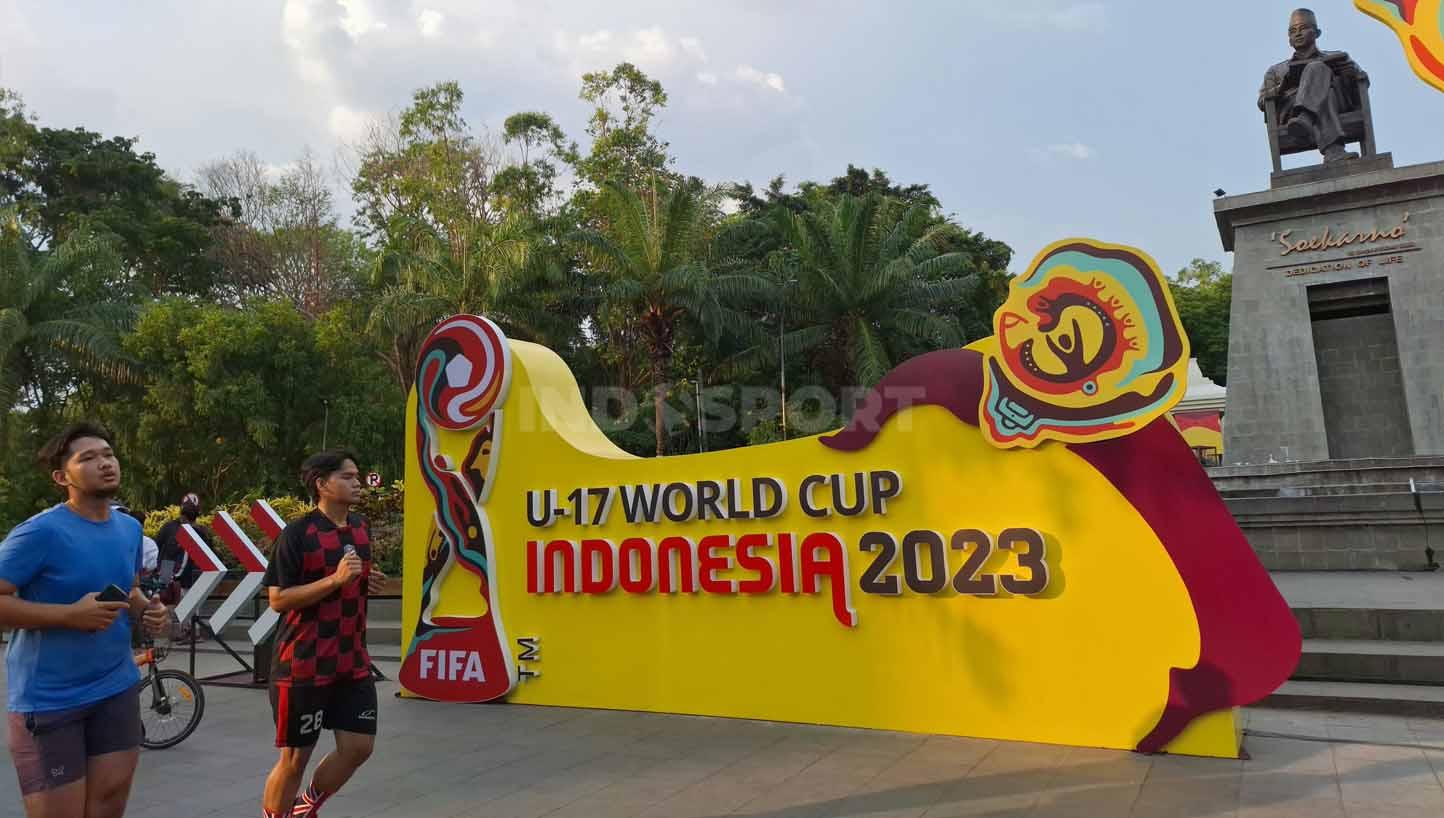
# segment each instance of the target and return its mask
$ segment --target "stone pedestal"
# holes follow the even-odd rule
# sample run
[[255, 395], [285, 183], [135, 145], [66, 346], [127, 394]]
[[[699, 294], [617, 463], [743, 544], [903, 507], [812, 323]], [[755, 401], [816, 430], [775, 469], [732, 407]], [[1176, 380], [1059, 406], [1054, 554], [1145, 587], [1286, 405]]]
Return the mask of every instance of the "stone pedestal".
[[1262, 464], [1381, 457], [1413, 457], [1444, 454], [1444, 162], [1393, 168], [1385, 156], [1372, 161], [1347, 162], [1275, 177], [1272, 190], [1217, 199], [1215, 212], [1224, 248], [1235, 252], [1224, 454], [1226, 464]]

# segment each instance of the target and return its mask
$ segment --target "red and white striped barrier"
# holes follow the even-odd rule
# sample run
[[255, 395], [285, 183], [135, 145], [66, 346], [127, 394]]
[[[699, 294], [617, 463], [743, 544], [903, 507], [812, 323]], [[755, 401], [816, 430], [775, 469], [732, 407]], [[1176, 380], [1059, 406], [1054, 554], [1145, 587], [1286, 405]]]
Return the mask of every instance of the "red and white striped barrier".
[[[209, 619], [209, 626], [213, 633], [220, 633], [261, 587], [268, 562], [246, 533], [227, 512], [221, 510], [214, 517], [214, 530], [247, 572], [245, 576]], [[194, 614], [227, 572], [224, 564], [189, 525], [183, 525], [178, 537], [193, 563], [202, 570], [200, 575], [175, 608], [176, 617], [184, 621]], [[284, 530], [284, 521], [265, 500], [257, 500], [251, 507], [251, 517], [268, 537], [274, 540]], [[248, 631], [248, 638], [254, 646], [264, 640], [277, 623], [280, 615], [267, 605]]]
[[[262, 584], [267, 565], [265, 557], [230, 515], [224, 511], [219, 511], [214, 520], [216, 533], [225, 543], [247, 573], [233, 591], [214, 613], [209, 621], [212, 632], [220, 633], [245, 604], [252, 600]], [[268, 605], [257, 618], [248, 634], [253, 645], [259, 643], [274, 625], [278, 616]]]
[[264, 499], [258, 499], [252, 505], [250, 511], [252, 519], [262, 530], [265, 535], [273, 541], [281, 534], [285, 526], [285, 522]]
[[[264, 499], [258, 499], [251, 505], [250, 512], [252, 519], [261, 529], [265, 536], [273, 542], [279, 537], [285, 527], [285, 522]], [[249, 630], [248, 635], [252, 644], [258, 644], [266, 638], [279, 620], [279, 614], [267, 605], [266, 609]], [[267, 561], [261, 556], [262, 571], [268, 565]]]
[[220, 559], [189, 524], [183, 524], [177, 534], [177, 539], [193, 564], [200, 568], [200, 574], [175, 607], [175, 616], [184, 623], [195, 613], [217, 584], [225, 577], [226, 568]]

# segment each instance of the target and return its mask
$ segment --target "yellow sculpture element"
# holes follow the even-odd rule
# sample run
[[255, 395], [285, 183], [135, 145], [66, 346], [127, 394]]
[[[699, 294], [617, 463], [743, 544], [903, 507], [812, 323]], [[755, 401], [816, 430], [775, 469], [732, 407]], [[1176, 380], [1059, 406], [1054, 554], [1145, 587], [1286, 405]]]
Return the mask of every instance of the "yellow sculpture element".
[[1399, 39], [1412, 69], [1421, 79], [1439, 91], [1444, 92], [1444, 9], [1444, 3], [1439, 0], [1355, 0], [1356, 7], [1361, 11], [1387, 25]]
[[[517, 703], [731, 716], [1132, 749], [1157, 721], [1168, 692], [1168, 669], [1193, 665], [1200, 641], [1187, 592], [1156, 537], [1121, 495], [1085, 463], [1058, 445], [1025, 454], [1000, 450], [940, 407], [908, 409], [864, 453], [837, 453], [812, 438], [700, 455], [638, 460], [611, 445], [587, 414], [574, 379], [561, 359], [543, 347], [511, 340], [513, 371], [494, 456], [501, 457], [485, 509], [495, 541], [497, 596], [510, 635], [539, 640], [538, 658], [508, 698]], [[857, 627], [846, 627], [833, 615], [830, 592], [739, 596], [703, 593], [528, 593], [527, 543], [594, 539], [615, 547], [630, 537], [688, 537], [802, 534], [822, 530], [846, 542], [846, 584]], [[851, 503], [852, 474], [896, 470], [904, 484], [882, 516], [809, 518], [795, 501], [779, 517], [763, 521], [714, 520], [630, 525], [617, 507], [602, 526], [579, 526], [570, 512], [542, 530], [528, 524], [528, 492], [675, 483], [767, 475], [792, 488], [810, 474], [843, 475], [843, 497], [832, 496], [831, 482], [813, 492], [817, 506]], [[1042, 596], [918, 594], [904, 588], [893, 598], [856, 592], [872, 560], [855, 545], [867, 531], [935, 530], [947, 539], [963, 528], [996, 534], [1023, 525], [1044, 533], [1050, 582]], [[1237, 724], [1231, 709], [1199, 719], [1169, 749], [1231, 758], [1238, 753]], [[437, 617], [480, 617], [486, 608], [470, 575], [452, 571], [441, 588]], [[405, 623], [416, 621], [426, 550], [407, 546]], [[407, 544], [433, 537], [426, 495], [412, 491], [407, 498]], [[978, 575], [1022, 575], [1017, 554], [997, 549]], [[923, 562], [918, 573], [952, 580], [968, 554], [948, 549], [946, 569]], [[459, 460], [467, 440], [449, 432], [440, 444]], [[754, 576], [733, 563], [716, 578], [742, 581]], [[414, 463], [408, 466], [407, 485], [422, 479]]]
[[990, 339], [904, 361], [869, 394], [846, 428], [833, 434], [705, 454], [639, 459], [615, 447], [594, 423], [566, 363], [545, 347], [508, 339], [486, 318], [457, 315], [441, 323], [423, 345], [407, 413], [402, 685], [407, 694], [458, 702], [492, 701], [750, 718], [1229, 757], [1240, 752], [1236, 707], [1265, 697], [1288, 677], [1299, 656], [1298, 625], [1175, 427], [1161, 419], [1184, 393], [1189, 351], [1164, 279], [1151, 259], [1133, 248], [1076, 238], [1049, 246], [1013, 284]]

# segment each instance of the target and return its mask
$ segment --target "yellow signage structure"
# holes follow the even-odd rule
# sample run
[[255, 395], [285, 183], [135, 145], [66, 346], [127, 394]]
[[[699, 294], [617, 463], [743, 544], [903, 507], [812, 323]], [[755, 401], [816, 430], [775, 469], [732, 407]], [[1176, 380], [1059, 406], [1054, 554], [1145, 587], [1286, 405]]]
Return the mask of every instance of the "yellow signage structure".
[[1295, 622], [1179, 433], [1163, 416], [1182, 396], [1189, 351], [1163, 278], [1153, 261], [1136, 249], [1071, 239], [1041, 251], [995, 318], [996, 337], [904, 362], [872, 391], [846, 428], [829, 435], [704, 454], [641, 460], [616, 448], [592, 422], [568, 366], [544, 346], [509, 340], [486, 318], [457, 315], [438, 326], [422, 350], [408, 410], [403, 687], [409, 694], [445, 701], [489, 701], [727, 716], [1231, 757], [1240, 749], [1235, 707], [1259, 700], [1288, 678], [1301, 648]]
[[1358, 9], [1388, 26], [1399, 39], [1411, 67], [1420, 78], [1437, 90], [1444, 91], [1444, 3], [1439, 0], [1354, 0]]

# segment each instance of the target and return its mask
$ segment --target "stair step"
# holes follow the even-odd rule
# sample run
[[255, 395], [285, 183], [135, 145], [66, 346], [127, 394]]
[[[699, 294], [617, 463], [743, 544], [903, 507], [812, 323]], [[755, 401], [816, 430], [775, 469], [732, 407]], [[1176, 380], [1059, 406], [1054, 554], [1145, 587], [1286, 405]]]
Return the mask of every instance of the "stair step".
[[1427, 642], [1366, 639], [1310, 639], [1304, 641], [1302, 654], [1293, 675], [1295, 680], [1420, 685], [1444, 685], [1444, 644]]
[[1335, 654], [1426, 657], [1444, 657], [1444, 643], [1380, 640], [1312, 639], [1305, 639], [1303, 643], [1303, 653], [1308, 654]]
[[1271, 573], [1274, 583], [1293, 609], [1364, 609], [1437, 611], [1444, 606], [1444, 572], [1409, 573], [1382, 571], [1290, 571]]
[[1309, 709], [1406, 715], [1444, 716], [1444, 686], [1291, 680], [1258, 705], [1262, 707], [1289, 709]]
[[1305, 609], [1294, 605], [1292, 610], [1305, 640], [1375, 640], [1401, 642], [1444, 642], [1444, 610], [1428, 610], [1412, 608], [1311, 607]]

